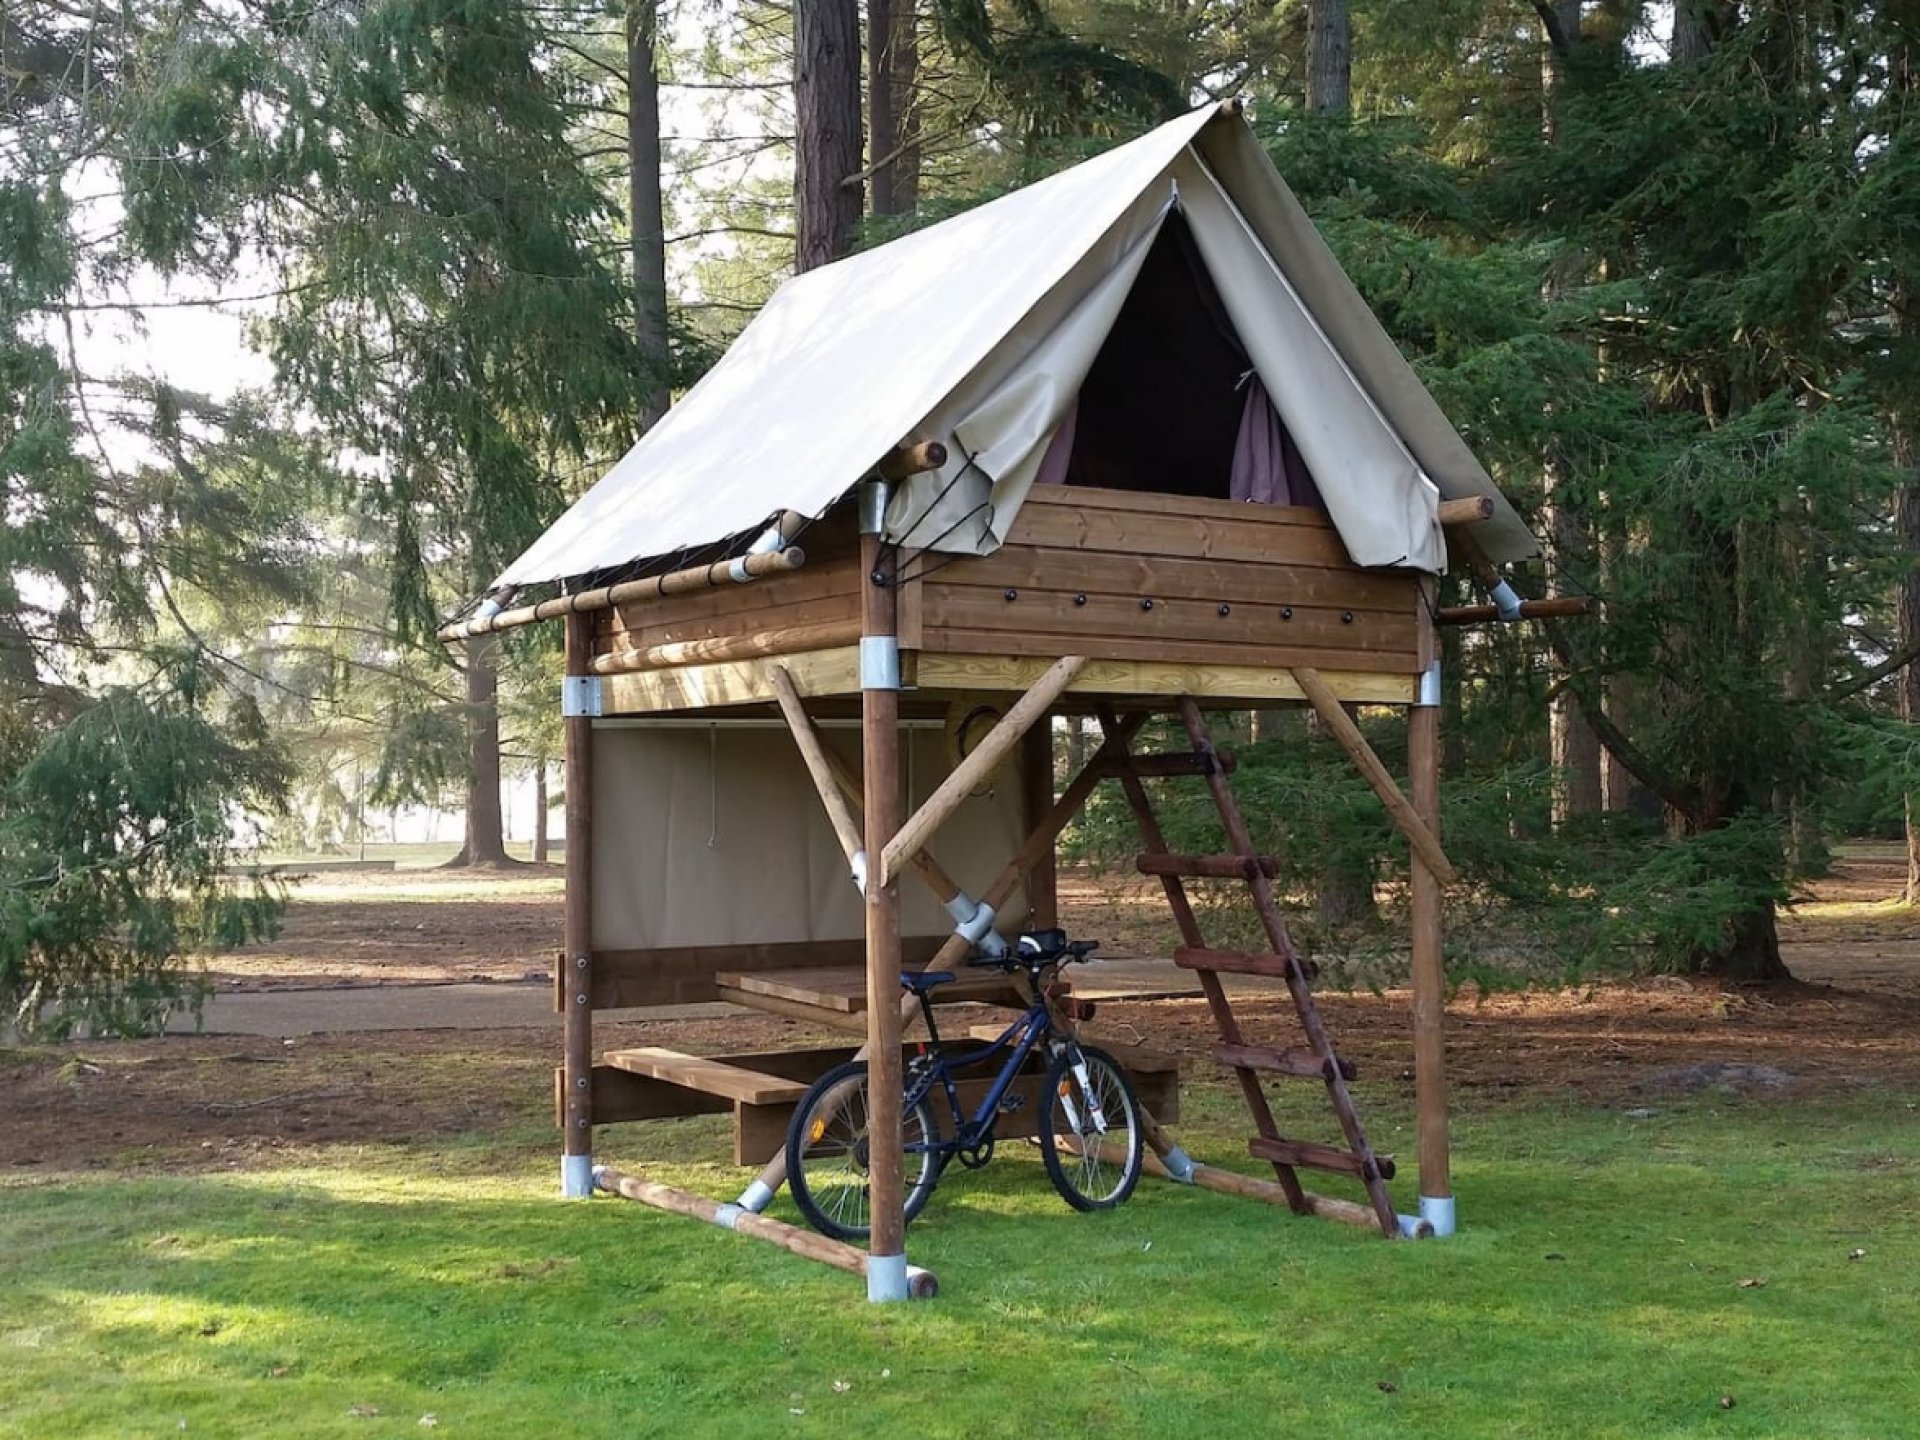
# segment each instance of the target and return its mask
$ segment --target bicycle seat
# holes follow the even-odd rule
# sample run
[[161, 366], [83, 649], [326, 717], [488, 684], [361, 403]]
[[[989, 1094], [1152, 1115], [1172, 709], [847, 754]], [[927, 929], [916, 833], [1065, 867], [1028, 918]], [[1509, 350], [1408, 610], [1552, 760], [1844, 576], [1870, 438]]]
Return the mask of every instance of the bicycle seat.
[[938, 986], [955, 981], [955, 974], [950, 971], [927, 971], [919, 972], [903, 971], [900, 978], [903, 987], [917, 995], [926, 995]]

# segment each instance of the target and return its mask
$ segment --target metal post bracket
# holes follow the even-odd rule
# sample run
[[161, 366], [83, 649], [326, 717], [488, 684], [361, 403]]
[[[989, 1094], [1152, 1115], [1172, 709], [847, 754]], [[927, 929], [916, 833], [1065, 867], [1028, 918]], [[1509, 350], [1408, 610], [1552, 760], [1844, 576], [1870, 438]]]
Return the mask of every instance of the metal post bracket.
[[597, 718], [603, 714], [604, 698], [604, 684], [601, 676], [566, 676], [562, 682], [562, 714], [564, 718]]

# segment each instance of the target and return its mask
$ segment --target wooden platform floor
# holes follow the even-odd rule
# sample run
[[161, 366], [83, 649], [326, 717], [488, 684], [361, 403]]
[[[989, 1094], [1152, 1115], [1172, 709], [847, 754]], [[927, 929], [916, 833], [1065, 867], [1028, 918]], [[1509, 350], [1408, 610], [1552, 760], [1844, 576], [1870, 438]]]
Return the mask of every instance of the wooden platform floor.
[[[791, 1018], [809, 1019], [838, 1028], [864, 1029], [867, 1001], [864, 968], [842, 966], [718, 973], [714, 979], [721, 999], [746, 1007]], [[935, 1005], [973, 1003], [1025, 1009], [1030, 999], [1022, 981], [995, 970], [961, 968], [954, 971], [957, 979], [930, 992]]]

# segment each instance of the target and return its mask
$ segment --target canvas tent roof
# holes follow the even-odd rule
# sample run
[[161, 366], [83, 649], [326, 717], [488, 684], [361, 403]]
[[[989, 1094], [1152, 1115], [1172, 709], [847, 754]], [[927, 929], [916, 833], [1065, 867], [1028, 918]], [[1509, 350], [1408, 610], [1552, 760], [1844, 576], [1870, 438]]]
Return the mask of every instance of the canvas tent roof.
[[1435, 513], [1438, 498], [1492, 496], [1496, 514], [1475, 531], [1490, 558], [1503, 562], [1536, 554], [1538, 546], [1380, 327], [1232, 105], [1200, 109], [1087, 162], [952, 219], [786, 282], [717, 364], [649, 433], [495, 582], [514, 586], [573, 577], [759, 530], [780, 509], [822, 515], [903, 438], [943, 440], [951, 455], [945, 468], [899, 487], [888, 515], [888, 537], [910, 547], [985, 554], [999, 545], [1166, 217], [1177, 204], [1268, 393], [1316, 479], [1332, 520], [1357, 565], [1442, 570], [1447, 554]]

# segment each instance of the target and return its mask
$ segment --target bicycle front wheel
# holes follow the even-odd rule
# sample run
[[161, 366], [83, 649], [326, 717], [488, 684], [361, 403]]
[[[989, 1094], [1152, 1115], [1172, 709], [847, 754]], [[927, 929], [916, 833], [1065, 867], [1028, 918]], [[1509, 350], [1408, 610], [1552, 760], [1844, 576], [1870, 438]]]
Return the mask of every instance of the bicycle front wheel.
[[[865, 1061], [849, 1061], [825, 1073], [804, 1096], [790, 1123], [787, 1144], [788, 1183], [793, 1199], [810, 1225], [823, 1234], [849, 1242], [865, 1242], [872, 1226], [869, 1175], [871, 1124], [868, 1067]], [[940, 1164], [936, 1129], [925, 1101], [908, 1108], [902, 1119], [906, 1219], [909, 1223], [923, 1209], [937, 1181]]]
[[1102, 1050], [1069, 1042], [1056, 1054], [1048, 1070], [1046, 1085], [1048, 1108], [1041, 1135], [1042, 1154], [1050, 1179], [1069, 1205], [1084, 1212], [1114, 1208], [1130, 1196], [1142, 1171], [1144, 1142], [1140, 1106], [1132, 1086], [1118, 1062]]

